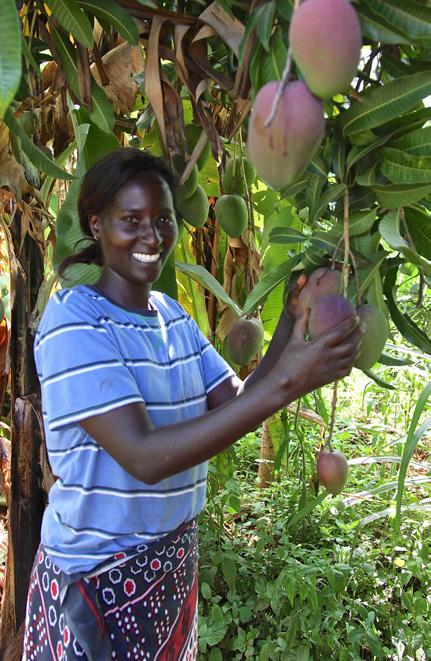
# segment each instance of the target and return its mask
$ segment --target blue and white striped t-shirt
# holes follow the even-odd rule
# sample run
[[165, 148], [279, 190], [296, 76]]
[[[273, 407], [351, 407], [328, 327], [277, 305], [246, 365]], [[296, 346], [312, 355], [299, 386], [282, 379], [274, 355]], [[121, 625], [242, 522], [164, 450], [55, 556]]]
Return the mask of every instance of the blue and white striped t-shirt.
[[48, 303], [37, 332], [35, 343], [35, 358], [42, 389], [42, 404], [48, 453], [53, 473], [58, 479], [51, 489], [42, 524], [42, 542], [56, 564], [67, 573], [89, 571], [112, 555], [160, 538], [199, 513], [205, 502], [207, 462], [149, 486], [132, 477], [84, 430], [78, 421], [135, 402], [144, 402], [155, 427], [179, 422], [204, 414], [207, 410], [207, 393], [234, 373], [201, 333], [195, 323], [179, 304], [164, 294], [152, 291], [150, 299], [152, 309], [142, 312], [132, 311], [116, 304], [91, 287], [82, 285], [55, 294]]

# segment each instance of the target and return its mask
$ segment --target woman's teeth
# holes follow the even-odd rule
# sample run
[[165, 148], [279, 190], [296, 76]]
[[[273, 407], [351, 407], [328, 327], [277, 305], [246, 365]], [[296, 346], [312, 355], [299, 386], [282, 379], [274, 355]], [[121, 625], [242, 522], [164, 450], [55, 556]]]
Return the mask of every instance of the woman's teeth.
[[132, 256], [139, 261], [149, 263], [158, 261], [159, 257], [160, 257], [160, 253], [153, 254], [137, 253], [132, 253]]

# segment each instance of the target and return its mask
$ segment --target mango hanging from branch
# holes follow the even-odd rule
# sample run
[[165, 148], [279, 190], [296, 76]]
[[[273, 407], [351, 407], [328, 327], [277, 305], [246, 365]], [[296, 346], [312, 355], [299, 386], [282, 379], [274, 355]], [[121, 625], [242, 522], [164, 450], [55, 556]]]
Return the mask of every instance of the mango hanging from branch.
[[361, 29], [357, 13], [347, 0], [304, 0], [294, 12], [289, 29], [289, 39], [292, 55], [309, 89], [318, 97], [329, 98], [346, 90], [357, 73], [361, 49]]
[[282, 94], [275, 114], [272, 121], [268, 123], [280, 83], [272, 80], [261, 88], [255, 98], [248, 129], [247, 149], [248, 157], [256, 169], [259, 178], [273, 188], [280, 189], [289, 185], [297, 178], [310, 162], [320, 145], [324, 136], [325, 126], [322, 101], [316, 98], [302, 81], [294, 81], [288, 84]]

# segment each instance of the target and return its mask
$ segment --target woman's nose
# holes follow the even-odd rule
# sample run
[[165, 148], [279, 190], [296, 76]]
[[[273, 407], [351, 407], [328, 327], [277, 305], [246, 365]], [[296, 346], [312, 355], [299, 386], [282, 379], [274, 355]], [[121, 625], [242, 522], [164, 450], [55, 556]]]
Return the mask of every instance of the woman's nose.
[[140, 222], [139, 227], [139, 237], [147, 243], [150, 243], [154, 245], [160, 245], [162, 241], [162, 237], [160, 232], [156, 224], [150, 219], [145, 219]]

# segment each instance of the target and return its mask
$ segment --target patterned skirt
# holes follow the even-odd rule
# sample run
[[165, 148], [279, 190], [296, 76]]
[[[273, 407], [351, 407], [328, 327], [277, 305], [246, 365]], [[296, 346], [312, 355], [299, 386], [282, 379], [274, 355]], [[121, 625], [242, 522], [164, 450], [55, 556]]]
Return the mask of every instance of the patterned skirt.
[[138, 554], [113, 567], [112, 557], [96, 575], [83, 577], [71, 584], [74, 593], [68, 608], [61, 599], [63, 572], [55, 565], [42, 547], [38, 551], [33, 568], [29, 587], [25, 631], [23, 661], [100, 661], [138, 659], [165, 661], [194, 661], [197, 656], [197, 568], [198, 560], [197, 521], [193, 520], [154, 544], [140, 545]]

